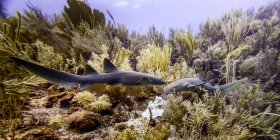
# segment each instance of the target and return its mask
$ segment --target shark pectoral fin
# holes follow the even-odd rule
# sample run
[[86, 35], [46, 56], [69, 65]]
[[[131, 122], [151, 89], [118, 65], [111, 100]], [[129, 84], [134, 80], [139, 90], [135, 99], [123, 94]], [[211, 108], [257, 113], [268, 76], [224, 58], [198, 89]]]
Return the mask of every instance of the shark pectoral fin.
[[214, 85], [214, 81], [215, 83], [214, 79], [212, 79], [207, 82], [208, 83], [211, 85]]
[[122, 86], [124, 84], [120, 83], [115, 83], [113, 84], [109, 84], [110, 86], [114, 86], [114, 87], [118, 86]]
[[143, 77], [136, 82], [138, 83], [143, 83], [141, 84], [148, 83], [152, 82], [152, 80], [147, 77]]
[[93, 85], [94, 84], [85, 83], [83, 83], [79, 85], [80, 89], [83, 90], [87, 89]]
[[96, 74], [98, 74], [98, 72], [88, 64], [86, 64], [85, 67], [85, 75]]
[[118, 71], [117, 67], [108, 59], [106, 58], [104, 58], [103, 65], [103, 70], [106, 74], [107, 73]]
[[207, 83], [208, 82], [203, 82], [203, 83], [195, 85], [192, 85], [187, 88], [189, 89], [190, 88], [199, 87]]

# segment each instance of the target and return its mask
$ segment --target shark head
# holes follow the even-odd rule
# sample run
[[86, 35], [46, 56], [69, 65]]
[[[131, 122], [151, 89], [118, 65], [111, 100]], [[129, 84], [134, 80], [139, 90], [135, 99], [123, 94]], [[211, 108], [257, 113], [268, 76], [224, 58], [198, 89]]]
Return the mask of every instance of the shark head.
[[185, 82], [182, 80], [178, 80], [176, 81], [175, 81], [171, 83], [164, 87], [164, 93], [168, 93], [167, 94], [171, 93], [175, 93], [181, 91], [182, 91], [188, 87], [189, 87], [190, 84], [186, 82]]
[[137, 72], [129, 72], [127, 73], [125, 78], [122, 78], [122, 83], [126, 84], [127, 85], [141, 85], [148, 86], [163, 85], [167, 83], [162, 79], [160, 77], [145, 73]]

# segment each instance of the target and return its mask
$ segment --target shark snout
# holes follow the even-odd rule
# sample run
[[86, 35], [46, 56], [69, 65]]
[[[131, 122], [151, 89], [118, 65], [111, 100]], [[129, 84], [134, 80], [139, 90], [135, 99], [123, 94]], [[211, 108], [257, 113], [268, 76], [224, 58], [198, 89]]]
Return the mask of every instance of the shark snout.
[[155, 77], [153, 81], [152, 79], [152, 83], [154, 83], [156, 85], [166, 85], [167, 83], [162, 79], [158, 77], [156, 77], [156, 79]]
[[173, 88], [169, 85], [165, 85], [164, 88], [164, 93], [166, 94], [172, 92], [173, 89], [173, 92], [175, 88]]
[[166, 85], [167, 83], [163, 80], [161, 79], [157, 82], [161, 85]]

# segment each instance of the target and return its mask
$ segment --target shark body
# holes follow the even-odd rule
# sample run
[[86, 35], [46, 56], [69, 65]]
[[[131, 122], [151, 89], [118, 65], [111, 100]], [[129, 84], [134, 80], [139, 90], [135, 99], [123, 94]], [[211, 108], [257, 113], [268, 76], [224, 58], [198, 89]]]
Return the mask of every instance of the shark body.
[[98, 73], [95, 69], [88, 65], [85, 66], [85, 75], [77, 75], [49, 68], [33, 63], [17, 58], [12, 57], [11, 59], [13, 59], [17, 64], [22, 66], [22, 67], [38, 76], [43, 78], [53, 83], [55, 83], [62, 86], [66, 88], [69, 88], [75, 86], [79, 86], [82, 90], [86, 89], [90, 87], [94, 84], [100, 83], [115, 86], [122, 86], [120, 85], [129, 86], [147, 86], [162, 85], [166, 82], [159, 77], [155, 76], [145, 73], [130, 71], [124, 71], [118, 70], [106, 57], [103, 62], [104, 66], [104, 73]]
[[199, 90], [200, 88], [204, 88], [206, 90], [211, 93], [213, 93], [217, 90], [221, 90], [220, 91], [222, 95], [231, 90], [248, 81], [248, 79], [246, 78], [239, 80], [226, 84], [218, 86], [214, 86], [212, 81], [206, 82], [205, 82], [199, 78], [183, 78], [185, 79], [180, 79], [169, 84], [164, 88], [164, 93], [174, 93], [182, 91]]

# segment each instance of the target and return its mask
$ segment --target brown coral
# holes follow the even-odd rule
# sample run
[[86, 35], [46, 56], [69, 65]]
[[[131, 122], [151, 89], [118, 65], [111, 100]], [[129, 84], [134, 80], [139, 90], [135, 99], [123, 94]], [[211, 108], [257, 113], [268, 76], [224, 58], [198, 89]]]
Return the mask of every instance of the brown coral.
[[75, 112], [66, 118], [66, 123], [68, 123], [70, 128], [77, 130], [80, 132], [86, 132], [90, 131], [95, 130], [101, 125], [100, 120], [100, 116], [94, 113], [87, 111], [82, 111], [84, 110]]

